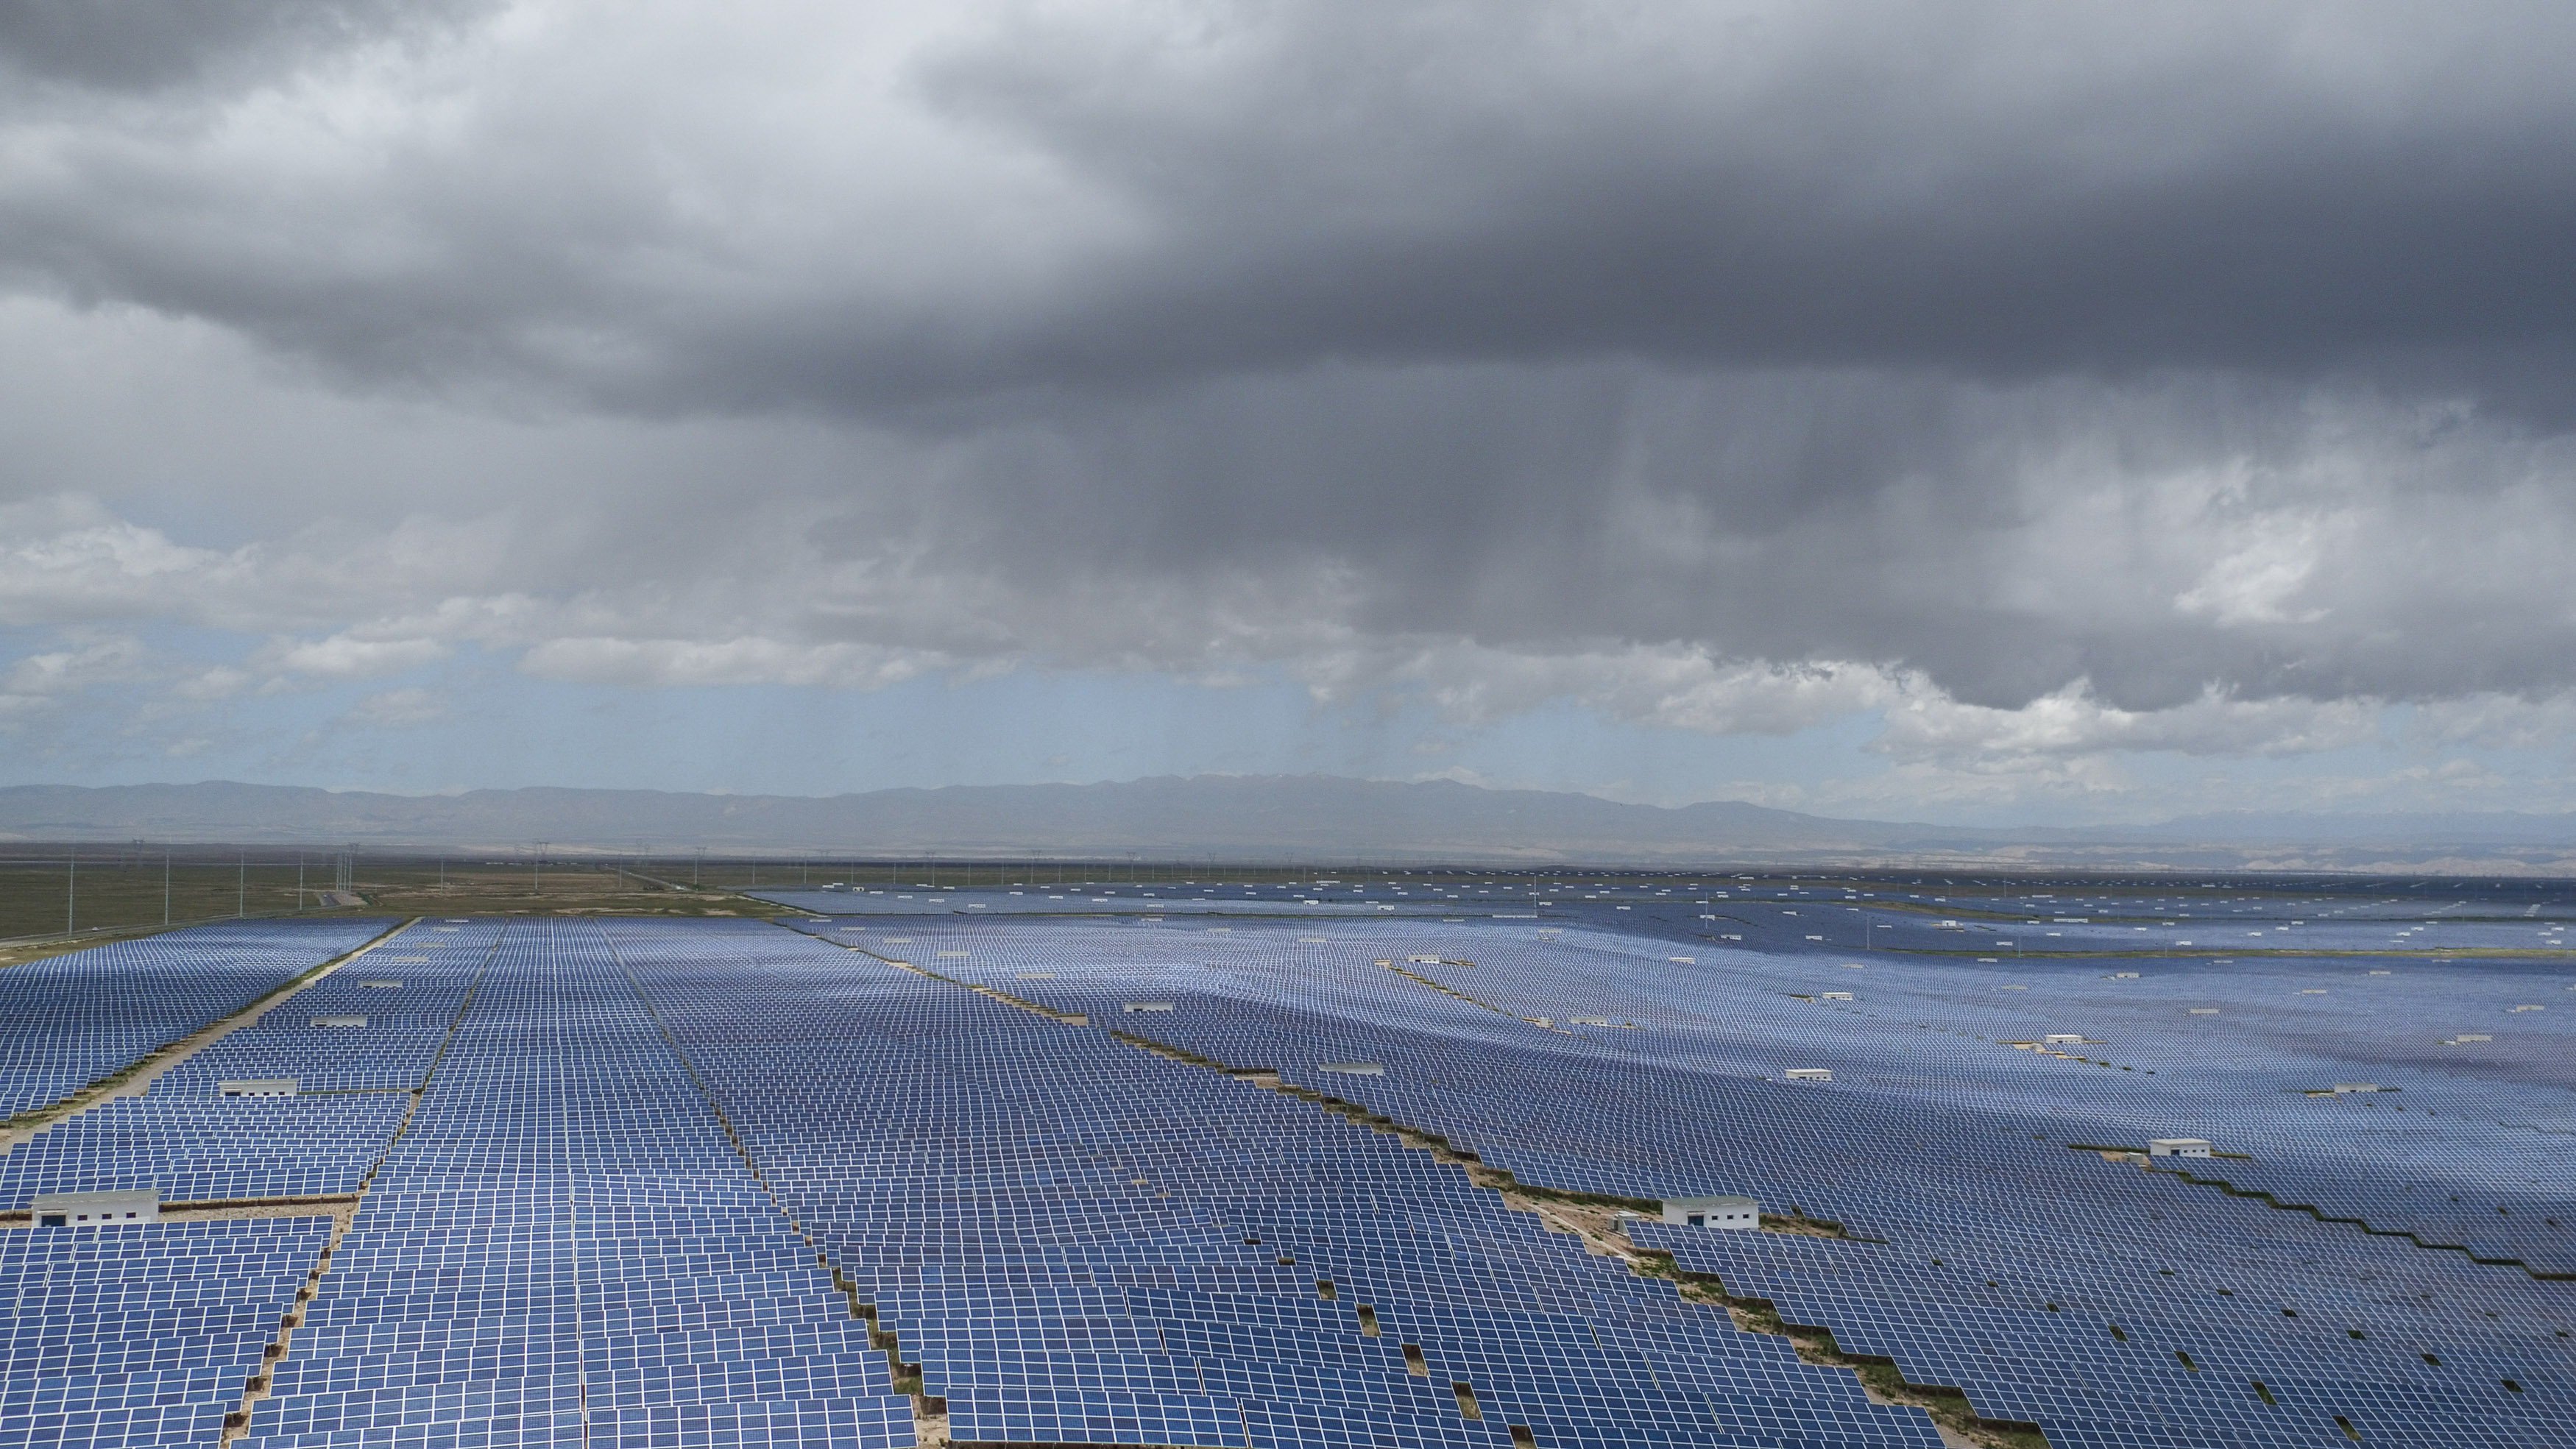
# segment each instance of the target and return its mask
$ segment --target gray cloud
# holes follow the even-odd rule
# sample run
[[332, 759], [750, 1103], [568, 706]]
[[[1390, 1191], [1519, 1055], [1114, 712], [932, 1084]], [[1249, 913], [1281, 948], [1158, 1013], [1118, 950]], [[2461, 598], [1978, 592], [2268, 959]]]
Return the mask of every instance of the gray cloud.
[[342, 48], [433, 21], [444, 12], [484, 8], [479, 0], [467, 5], [403, 0], [134, 0], [0, 0], [0, 62], [28, 76], [112, 91], [153, 91], [219, 77], [239, 84], [316, 51]]
[[1353, 621], [1368, 632], [1448, 634], [1496, 646], [1550, 648], [1590, 639], [1688, 642], [1728, 658], [1855, 660], [1921, 670], [1966, 702], [2012, 707], [2084, 678], [2112, 705], [2145, 710], [2192, 702], [2213, 686], [2255, 697], [2438, 697], [2466, 691], [2556, 689], [2576, 664], [2563, 571], [2576, 457], [2566, 440], [2371, 394], [2197, 374], [2112, 387], [2067, 380], [2005, 387], [1873, 373], [1673, 374], [1625, 363], [1557, 369], [1352, 369], [1224, 382], [1191, 392], [988, 426], [942, 474], [944, 505], [921, 529], [962, 559], [1003, 557], [1023, 584], [1123, 574], [1209, 578], [1334, 563]]
[[1037, 355], [1114, 361], [1188, 368], [1359, 354], [1399, 359], [1635, 354], [1706, 366], [1919, 366], [2001, 373], [2181, 366], [2301, 370], [2496, 349], [2564, 352], [2572, 290], [2558, 259], [2576, 212], [2562, 71], [2576, 27], [2564, 10], [2518, 5], [2439, 13], [2401, 7], [2177, 6], [2147, 11], [1865, 2], [1813, 8], [1283, 5], [1157, 44], [1099, 20], [965, 47], [934, 70], [933, 94], [1135, 197], [1171, 244], [1108, 276], [1067, 328], [1038, 335]]
[[[571, 24], [465, 60], [431, 46], [416, 71], [314, 80], [316, 105], [359, 83], [422, 116], [310, 139], [312, 159], [232, 149], [223, 107], [131, 117], [54, 149], [69, 178], [6, 196], [22, 263], [76, 290], [209, 316], [366, 377], [471, 381], [497, 370], [629, 406], [884, 408], [1001, 388], [1138, 385], [1339, 360], [1472, 363], [1643, 356], [1681, 367], [1922, 369], [2002, 378], [2163, 368], [2395, 372], [2468, 382], [2538, 406], [2552, 394], [2512, 380], [2564, 364], [2576, 294], [2561, 262], [2576, 210], [2564, 68], [2576, 22], [2562, 7], [2176, 6], [2141, 12], [1857, 0], [1825, 7], [1302, 3], [1159, 12], [1002, 9], [927, 41], [794, 14], [745, 21], [751, 44], [640, 43]], [[180, 57], [291, 12], [336, 32], [360, 13], [185, 8], [152, 27], [111, 6], [101, 30]], [[848, 49], [853, 77], [816, 65], [799, 45]]]
[[[1825, 665], [1946, 694], [1937, 742], [2078, 687], [2121, 740], [2351, 737], [2226, 702], [2553, 698], [2576, 678], [2563, 557], [2576, 529], [2569, 419], [2576, 113], [2563, 82], [2576, 15], [2553, 5], [2172, 5], [2143, 10], [1849, 0], [1827, 5], [1288, 4], [669, 11], [649, 25], [582, 9], [418, 30], [377, 8], [0, 6], [0, 55], [68, 85], [0, 102], [0, 276], [95, 319], [149, 313], [248, 338], [304, 379], [385, 410], [293, 485], [247, 467], [220, 488], [297, 501], [265, 548], [90, 529], [91, 562], [23, 571], [8, 602], [26, 620], [187, 609], [339, 657], [402, 660], [471, 637], [573, 678], [803, 681], [1015, 660], [1204, 669], [1259, 658], [1330, 680], [1410, 677], [1467, 700], [1461, 664], [1663, 719], [1804, 720], [1798, 710], [1674, 703], [1688, 668]], [[21, 496], [84, 490], [87, 480], [0, 467]]]

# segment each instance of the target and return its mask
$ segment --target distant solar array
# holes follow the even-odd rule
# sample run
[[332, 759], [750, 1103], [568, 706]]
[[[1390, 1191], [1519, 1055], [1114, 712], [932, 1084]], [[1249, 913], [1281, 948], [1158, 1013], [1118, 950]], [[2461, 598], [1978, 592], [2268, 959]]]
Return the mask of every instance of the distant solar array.
[[[2557, 958], [1999, 957], [1851, 950], [1806, 929], [1860, 888], [1566, 884], [1550, 916], [1381, 917], [1366, 919], [1211, 921], [1174, 910], [986, 920], [942, 902], [921, 920], [639, 921], [423, 921], [157, 1080], [149, 1095], [75, 1115], [0, 1160], [0, 1208], [52, 1191], [153, 1187], [166, 1203], [360, 1193], [346, 1236], [311, 1215], [0, 1232], [0, 1286], [12, 1304], [0, 1444], [213, 1443], [252, 1381], [245, 1445], [912, 1445], [916, 1390], [960, 1443], [1288, 1446], [1694, 1445], [1938, 1449], [1924, 1411], [1872, 1401], [1855, 1378], [1509, 1208], [1456, 1165], [1225, 1072], [1136, 1049], [1120, 1033], [1351, 1101], [1547, 1187], [1646, 1202], [1733, 1193], [1846, 1230], [1847, 1239], [1629, 1221], [1630, 1240], [1922, 1383], [1958, 1386], [1985, 1418], [2036, 1423], [2057, 1448], [2576, 1444], [2576, 1284], [2532, 1275], [2576, 1271], [2565, 1010], [2513, 1012], [2576, 980]], [[178, 932], [154, 955], [72, 961], [29, 993], [98, 1042], [162, 1040], [258, 997], [235, 938]], [[2263, 903], [2380, 934], [2416, 927], [2447, 902], [2316, 898]], [[311, 922], [261, 927], [279, 979], [356, 945]], [[1859, 912], [1947, 952], [1945, 917], [1878, 899]], [[158, 1002], [121, 972], [189, 981], [192, 938], [220, 986]], [[2466, 942], [2532, 928], [2464, 907], [2439, 918]], [[2175, 1136], [2209, 1139], [2214, 1158], [2104, 1159]], [[2047, 910], [2061, 934], [2110, 925], [2090, 899]], [[224, 1082], [296, 1083], [295, 1095], [224, 1096]]]
[[[1758, 1254], [1786, 1241], [1800, 1271], [1865, 1280], [1842, 1293], [1788, 1292], [1790, 1320], [1831, 1327], [1849, 1351], [1888, 1354], [1916, 1381], [1960, 1385], [1988, 1418], [2038, 1420], [2056, 1444], [2110, 1443], [2171, 1424], [2173, 1404], [2193, 1402], [2215, 1443], [2247, 1421], [2265, 1434], [2348, 1444], [2354, 1431], [2443, 1443], [2432, 1425], [2472, 1422], [2499, 1443], [2564, 1443], [2570, 1422], [2569, 1287], [2283, 1212], [2065, 1146], [2139, 1147], [2158, 1135], [2207, 1135], [2233, 1156], [2189, 1163], [2192, 1172], [2553, 1274], [2572, 1271], [2570, 1139], [2532, 1127], [2566, 1106], [2566, 1090], [2490, 1064], [2476, 1081], [2416, 1023], [2435, 1011], [2469, 1017], [2570, 977], [2560, 963], [2426, 962], [2377, 978], [2363, 962], [2141, 962], [2132, 978], [2090, 961], [2024, 960], [2007, 971], [1883, 952], [1863, 958], [1771, 939], [1757, 949], [1696, 943], [1687, 961], [1658, 941], [1543, 925], [1394, 926], [1301, 940], [1293, 928], [1092, 925], [862, 928], [827, 921], [806, 928], [849, 944], [906, 934], [873, 949], [1243, 1068], [1263, 1068], [1425, 1129], [1544, 1186], [1647, 1199], [1739, 1190], [1887, 1241], [1887, 1247], [1639, 1227], [1640, 1245], [1676, 1248], [1743, 1297], [1780, 1298], [1784, 1271]], [[2054, 1401], [2020, 1380], [2040, 1368], [2088, 1359]], [[2531, 1055], [2563, 1063], [2568, 1043], [2526, 1016]], [[2299, 996], [2321, 977], [2365, 998], [2349, 1008]], [[2333, 1094], [2363, 1072], [2406, 1091]], [[1118, 1009], [1146, 995], [1176, 1007], [1147, 1021]], [[1920, 1328], [1909, 1339], [1883, 1306], [1912, 1303]], [[2180, 1000], [2228, 1002], [2217, 1022], [2194, 1019]], [[1782, 1080], [1808, 1066], [1837, 1068], [1831, 1086]], [[1381, 1077], [1327, 1071], [1353, 1059], [1382, 1064]], [[1866, 1281], [1892, 1261], [1920, 1282]], [[1826, 1001], [1822, 987], [1858, 987], [1850, 1005]]]

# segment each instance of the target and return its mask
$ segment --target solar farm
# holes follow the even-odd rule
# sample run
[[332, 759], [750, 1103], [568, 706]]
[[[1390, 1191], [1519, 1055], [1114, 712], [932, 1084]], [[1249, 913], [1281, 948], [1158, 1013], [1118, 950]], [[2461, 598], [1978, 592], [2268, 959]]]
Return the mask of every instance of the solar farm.
[[0, 1085], [15, 1119], [0, 1178], [0, 1290], [11, 1302], [0, 1445], [523, 1445], [1741, 1446], [1745, 1449], [2576, 1444], [2575, 889], [2523, 882], [1447, 874], [1259, 881], [1092, 881], [953, 889], [888, 880], [761, 894], [771, 919], [497, 916], [237, 921], [100, 946], [0, 970]]

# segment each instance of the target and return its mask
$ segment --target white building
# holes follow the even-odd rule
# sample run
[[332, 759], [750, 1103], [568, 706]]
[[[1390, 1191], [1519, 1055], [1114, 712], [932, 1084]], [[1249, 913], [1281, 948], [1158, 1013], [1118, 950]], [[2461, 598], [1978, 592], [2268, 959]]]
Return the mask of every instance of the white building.
[[1151, 1012], [1173, 1012], [1176, 1004], [1166, 1001], [1162, 1002], [1148, 1001], [1146, 1002], [1131, 1002], [1122, 1004], [1122, 1011], [1126, 1013]]
[[118, 1190], [35, 1194], [31, 1204], [34, 1222], [40, 1227], [97, 1227], [107, 1225], [159, 1221], [161, 1202], [156, 1188]]
[[2067, 1044], [2083, 1044], [2086, 1039], [2081, 1033], [2052, 1033], [2043, 1037], [2044, 1044], [2056, 1045]]
[[2382, 1090], [2377, 1084], [2367, 1083], [2335, 1083], [2331, 1091], [2336, 1094], [2359, 1093], [2376, 1093]]
[[1829, 1082], [1833, 1079], [1831, 1070], [1823, 1068], [1797, 1068], [1785, 1070], [1784, 1076], [1789, 1081], [1806, 1081]]
[[248, 1097], [292, 1097], [297, 1095], [300, 1083], [295, 1077], [274, 1079], [244, 1079], [219, 1081], [219, 1094], [227, 1098]]
[[1730, 1230], [1757, 1229], [1760, 1224], [1760, 1209], [1757, 1199], [1743, 1196], [1712, 1196], [1662, 1201], [1662, 1222], [1669, 1224]]
[[2212, 1144], [2206, 1140], [2182, 1138], [2153, 1139], [2149, 1145], [2149, 1156], [2169, 1156], [2191, 1158], [2208, 1158], [2212, 1156]]
[[346, 1014], [344, 1015], [323, 1015], [310, 1018], [310, 1026], [317, 1028], [364, 1028], [369, 1020], [365, 1015]]
[[1320, 1063], [1315, 1070], [1319, 1072], [1360, 1076], [1383, 1076], [1385, 1070], [1382, 1064], [1371, 1062]]

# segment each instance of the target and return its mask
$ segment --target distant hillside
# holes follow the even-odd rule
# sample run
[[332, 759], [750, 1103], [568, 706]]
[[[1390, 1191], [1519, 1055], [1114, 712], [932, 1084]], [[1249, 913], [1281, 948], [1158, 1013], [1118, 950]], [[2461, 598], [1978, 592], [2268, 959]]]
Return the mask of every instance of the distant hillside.
[[2576, 817], [2531, 815], [2209, 816], [2153, 826], [1981, 830], [1819, 817], [1729, 801], [1661, 809], [1578, 794], [1340, 778], [1202, 776], [1087, 785], [983, 786], [890, 790], [821, 798], [539, 788], [417, 797], [219, 782], [117, 787], [0, 787], [0, 839], [361, 843], [373, 846], [501, 848], [543, 840], [562, 850], [705, 849], [849, 854], [1070, 855], [1259, 859], [1375, 857], [1466, 860], [1887, 862], [2140, 868], [2556, 873], [2576, 872]]
[[1838, 821], [1730, 802], [1671, 809], [1622, 804], [1580, 794], [1489, 790], [1448, 782], [1409, 784], [1310, 776], [1160, 778], [1112, 784], [900, 789], [821, 798], [538, 788], [419, 797], [226, 783], [91, 788], [39, 786], [0, 788], [0, 835], [20, 839], [290, 840], [503, 845], [542, 839], [570, 848], [633, 849], [639, 839], [657, 846], [852, 852], [1250, 854], [1381, 852], [1425, 856], [1530, 857], [1694, 853], [1712, 850], [1860, 851], [1929, 827]]

